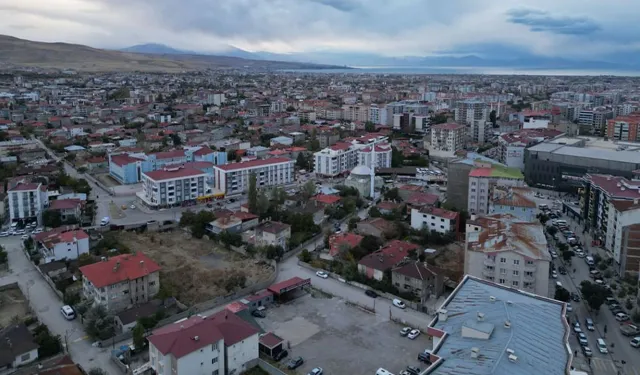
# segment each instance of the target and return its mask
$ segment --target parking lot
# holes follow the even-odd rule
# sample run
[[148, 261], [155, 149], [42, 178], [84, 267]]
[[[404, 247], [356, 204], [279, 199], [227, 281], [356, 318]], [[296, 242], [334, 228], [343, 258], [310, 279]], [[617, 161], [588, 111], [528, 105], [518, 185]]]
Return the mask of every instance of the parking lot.
[[396, 374], [410, 365], [423, 369], [425, 365], [417, 361], [418, 353], [432, 346], [430, 341], [423, 333], [413, 341], [400, 335], [402, 326], [348, 304], [343, 300], [314, 293], [267, 310], [267, 317], [258, 321], [265, 331], [271, 331], [285, 340], [285, 349], [290, 343], [289, 356], [281, 361], [283, 365], [291, 358], [299, 356], [304, 358], [305, 364], [296, 370], [298, 374], [305, 374], [315, 367], [322, 367], [325, 374], [336, 374], [367, 375], [374, 374], [378, 368], [382, 367]]

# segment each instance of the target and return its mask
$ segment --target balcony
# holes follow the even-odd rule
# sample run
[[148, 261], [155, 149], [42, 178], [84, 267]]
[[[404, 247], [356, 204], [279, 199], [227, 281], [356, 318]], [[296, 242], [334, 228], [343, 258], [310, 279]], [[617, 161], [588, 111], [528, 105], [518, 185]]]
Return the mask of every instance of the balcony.
[[535, 272], [537, 268], [537, 265], [535, 264], [525, 264], [524, 269], [525, 272]]
[[489, 259], [485, 259], [483, 263], [484, 265], [490, 267], [494, 267], [495, 269], [495, 260]]
[[526, 283], [533, 283], [535, 282], [535, 278], [532, 276], [525, 276], [527, 275], [523, 276], [523, 281]]

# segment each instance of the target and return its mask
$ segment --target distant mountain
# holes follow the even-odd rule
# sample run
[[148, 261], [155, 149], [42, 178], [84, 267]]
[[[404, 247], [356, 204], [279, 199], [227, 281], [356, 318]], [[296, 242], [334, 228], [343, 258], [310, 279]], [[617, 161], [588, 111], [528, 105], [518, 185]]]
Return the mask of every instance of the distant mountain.
[[163, 44], [149, 43], [137, 45], [122, 49], [119, 51], [126, 52], [147, 54], [169, 54], [173, 55], [182, 54], [194, 54], [196, 53], [178, 50]]

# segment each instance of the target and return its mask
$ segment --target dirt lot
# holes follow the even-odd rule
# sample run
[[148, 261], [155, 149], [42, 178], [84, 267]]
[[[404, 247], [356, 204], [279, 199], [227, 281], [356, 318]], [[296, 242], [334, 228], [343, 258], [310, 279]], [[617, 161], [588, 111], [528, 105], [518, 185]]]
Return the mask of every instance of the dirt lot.
[[236, 253], [219, 248], [212, 241], [194, 239], [189, 235], [181, 231], [173, 231], [162, 233], [147, 233], [139, 234], [131, 232], [122, 232], [117, 239], [131, 249], [143, 252], [161, 265], [161, 284], [168, 286], [169, 290], [183, 303], [190, 305], [212, 299], [219, 296], [226, 295], [244, 286], [238, 281], [246, 277], [245, 287], [267, 279], [271, 274], [272, 270], [271, 266], [264, 264], [256, 264], [253, 259], [248, 259]]
[[266, 309], [267, 317], [258, 321], [264, 330], [273, 332], [291, 345], [288, 358], [281, 361], [280, 366], [284, 366], [291, 357], [303, 356], [305, 363], [294, 373], [306, 374], [313, 368], [318, 366], [323, 368], [326, 374], [374, 375], [377, 369], [382, 367], [397, 375], [410, 364], [424, 370], [425, 365], [417, 361], [418, 353], [433, 346], [430, 340], [424, 333], [413, 340], [401, 336], [399, 332], [403, 327], [380, 315], [374, 315], [348, 304], [343, 300], [318, 293], [308, 294], [288, 303]]
[[120, 186], [121, 184], [107, 173], [98, 173], [93, 175], [98, 181], [102, 182], [105, 186], [110, 187]]
[[12, 321], [16, 316], [23, 320], [27, 314], [28, 310], [26, 298], [18, 287], [0, 291], [0, 327], [5, 327], [11, 324]]
[[427, 262], [430, 264], [448, 271], [447, 277], [455, 281], [459, 280], [464, 274], [464, 247], [458, 243], [453, 243], [445, 246], [434, 246], [432, 247], [438, 251], [434, 255], [426, 257]]

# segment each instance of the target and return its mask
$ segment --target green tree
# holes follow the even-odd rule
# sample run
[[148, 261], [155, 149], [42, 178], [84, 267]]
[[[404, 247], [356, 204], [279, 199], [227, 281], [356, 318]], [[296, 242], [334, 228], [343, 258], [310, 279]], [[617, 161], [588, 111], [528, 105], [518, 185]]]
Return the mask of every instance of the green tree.
[[357, 226], [357, 224], [360, 220], [360, 218], [358, 217], [354, 217], [350, 219], [348, 225], [348, 229], [351, 231], [355, 230]]
[[0, 246], [0, 264], [6, 264], [8, 261], [8, 255], [3, 246]]
[[536, 216], [539, 220], [542, 225], [546, 225], [545, 224], [549, 219], [549, 217], [545, 214], [544, 214], [541, 213]]
[[603, 286], [593, 283], [587, 280], [581, 282], [580, 287], [581, 293], [583, 297], [587, 302], [590, 308], [598, 314], [601, 306], [604, 302], [607, 296], [611, 294]]
[[137, 350], [139, 350], [144, 347], [145, 339], [144, 337], [145, 333], [145, 329], [143, 325], [140, 320], [139, 318], [132, 332], [133, 338], [133, 344]]
[[311, 262], [312, 258], [311, 254], [307, 249], [303, 249], [299, 255], [298, 256], [299, 260], [303, 262], [307, 263]]
[[553, 226], [549, 226], [548, 228], [547, 226], [547, 233], [548, 231], [549, 235], [554, 236], [556, 233], [557, 235], [558, 230], [557, 228]]
[[54, 228], [60, 227], [62, 224], [61, 212], [54, 210], [45, 210], [43, 213], [42, 218], [43, 224], [45, 227]]
[[569, 262], [575, 254], [572, 250], [567, 250], [562, 253], [563, 259], [565, 262]]
[[257, 199], [256, 210], [255, 214], [262, 218], [263, 217], [269, 212], [272, 207], [271, 206], [269, 199], [266, 194], [262, 190], [258, 195]]
[[566, 289], [562, 287], [556, 287], [554, 298], [555, 299], [559, 301], [566, 302], [570, 301], [570, 292]]
[[320, 150], [320, 143], [318, 139], [317, 138], [317, 131], [314, 127], [314, 129], [312, 129], [311, 135], [309, 143], [309, 147], [310, 151], [314, 152]]
[[390, 200], [396, 202], [401, 200], [398, 188], [394, 188], [385, 192], [384, 195], [385, 199]]
[[374, 123], [369, 121], [368, 121], [366, 122], [365, 123], [365, 131], [370, 132], [374, 132], [376, 131], [376, 127]]
[[439, 114], [434, 115], [436, 116], [432, 116], [430, 120], [431, 124], [438, 124], [447, 123], [448, 119], [448, 117], [445, 113], [441, 113]]
[[316, 186], [314, 182], [315, 181], [309, 180], [304, 184], [302, 188], [301, 193], [305, 200], [306, 201], [307, 201], [312, 197], [316, 195]]
[[398, 168], [403, 166], [404, 164], [404, 156], [402, 152], [395, 147], [392, 147], [392, 155], [391, 166], [394, 168]]
[[376, 206], [372, 206], [369, 210], [369, 216], [373, 218], [380, 217], [382, 216], [381, 212], [379, 210]]
[[489, 118], [490, 122], [492, 123], [493, 127], [496, 127], [497, 121], [497, 115], [496, 110], [492, 110], [490, 113]]
[[248, 198], [248, 207], [250, 212], [256, 214], [257, 210], [258, 197], [257, 186], [257, 178], [255, 173], [251, 173], [249, 177]]
[[176, 134], [171, 134], [170, 136], [173, 142], [174, 147], [175, 146], [178, 146], [182, 144], [182, 139]]
[[3, 131], [0, 131], [0, 142], [3, 142], [8, 140], [9, 138], [8, 133]]

